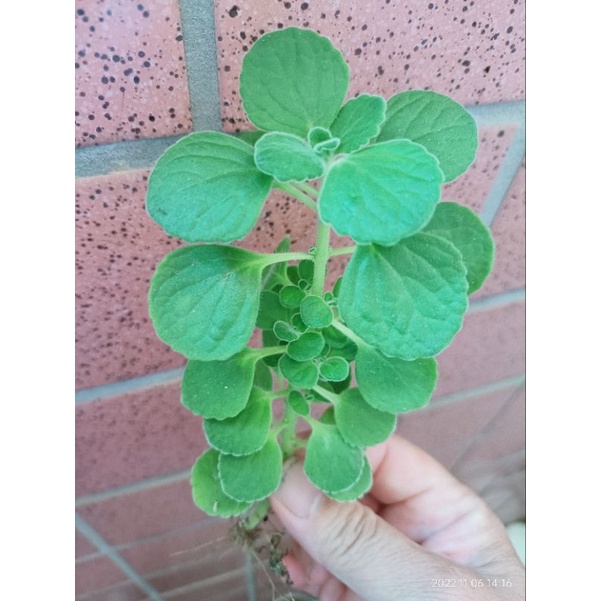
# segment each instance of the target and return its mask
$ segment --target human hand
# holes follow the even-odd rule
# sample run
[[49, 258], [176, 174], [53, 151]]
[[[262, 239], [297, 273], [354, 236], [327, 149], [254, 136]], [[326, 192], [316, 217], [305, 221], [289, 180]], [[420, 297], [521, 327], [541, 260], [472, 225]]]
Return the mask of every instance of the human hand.
[[281, 486], [271, 499], [272, 507], [282, 524], [299, 545], [284, 561], [295, 586], [325, 601], [431, 601], [439, 599], [469, 601], [522, 601], [525, 597], [525, 571], [513, 548], [502, 523], [480, 497], [453, 477], [444, 467], [422, 450], [397, 435], [366, 451], [373, 471], [373, 488], [361, 501], [341, 503], [330, 500], [308, 481], [299, 462], [291, 466]]

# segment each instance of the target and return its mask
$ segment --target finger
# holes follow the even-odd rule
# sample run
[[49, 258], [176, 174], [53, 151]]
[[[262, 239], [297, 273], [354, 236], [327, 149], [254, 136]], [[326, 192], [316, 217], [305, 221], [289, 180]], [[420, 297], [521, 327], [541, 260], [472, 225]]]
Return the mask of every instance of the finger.
[[[348, 503], [338, 503], [329, 499], [307, 480], [301, 464], [294, 464], [288, 471], [280, 488], [272, 498], [272, 506], [282, 524], [288, 531], [306, 550], [318, 564], [322, 564], [330, 573], [362, 597], [375, 601], [390, 601], [402, 598], [410, 598], [418, 592], [430, 593], [430, 579], [440, 577], [441, 573], [455, 573], [455, 569], [450, 562], [430, 554], [384, 521], [366, 506], [358, 502]], [[330, 588], [335, 586], [327, 581]]]

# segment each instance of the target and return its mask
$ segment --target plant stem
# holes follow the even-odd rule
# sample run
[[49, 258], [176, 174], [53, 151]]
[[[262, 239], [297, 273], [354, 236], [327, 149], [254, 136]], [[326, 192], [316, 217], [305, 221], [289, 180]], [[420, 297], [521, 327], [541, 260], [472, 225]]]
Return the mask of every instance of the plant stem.
[[313, 259], [313, 255], [308, 253], [300, 252], [289, 252], [285, 253], [279, 253], [267, 254], [261, 255], [260, 260], [264, 268], [275, 263], [284, 262], [307, 259]]
[[294, 185], [306, 193], [311, 197], [315, 199], [317, 199], [318, 195], [318, 191], [306, 182], [296, 182]]
[[315, 201], [307, 194], [295, 186], [291, 184], [285, 183], [276, 183], [273, 188], [278, 188], [282, 190], [288, 194], [292, 196], [310, 208], [314, 211], [317, 211], [317, 205]]
[[336, 329], [346, 336], [352, 341], [359, 346], [366, 344], [362, 339], [346, 326], [337, 320], [333, 320], [331, 325]]
[[329, 391], [318, 385], [317, 385], [311, 388], [329, 401], [333, 404], [335, 404], [338, 400], [338, 395]]
[[329, 241], [330, 243], [330, 225], [318, 220], [318, 226], [316, 246], [314, 261], [314, 270], [313, 283], [311, 291], [314, 294], [321, 297], [323, 295], [327, 264], [330, 254]]
[[330, 252], [330, 257], [348, 254], [352, 254], [357, 248], [356, 244], [352, 246], [345, 247], [334, 249], [333, 248]]
[[278, 354], [285, 352], [286, 348], [285, 346], [275, 346], [271, 347], [264, 347], [253, 349], [254, 356], [257, 361], [266, 357]]

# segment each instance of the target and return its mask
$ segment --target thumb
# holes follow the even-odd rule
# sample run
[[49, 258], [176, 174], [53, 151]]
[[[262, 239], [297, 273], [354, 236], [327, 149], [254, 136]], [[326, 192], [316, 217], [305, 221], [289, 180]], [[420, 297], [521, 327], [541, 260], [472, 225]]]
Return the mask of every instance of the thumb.
[[371, 601], [394, 601], [417, 598], [432, 593], [432, 579], [449, 573], [450, 562], [425, 550], [374, 513], [371, 509], [359, 502], [341, 503], [329, 499], [307, 479], [301, 464], [294, 464], [288, 471], [281, 486], [271, 499], [273, 509], [285, 528], [315, 561], [323, 565], [327, 570], [360, 596]]

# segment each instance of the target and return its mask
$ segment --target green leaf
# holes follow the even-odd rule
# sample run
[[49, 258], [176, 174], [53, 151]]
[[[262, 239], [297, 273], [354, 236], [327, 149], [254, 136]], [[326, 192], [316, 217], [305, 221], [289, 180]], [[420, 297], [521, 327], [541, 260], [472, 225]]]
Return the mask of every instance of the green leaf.
[[[283, 284], [287, 281], [286, 271], [287, 263], [284, 261], [282, 262], [275, 263], [266, 268], [263, 277], [263, 281], [262, 288], [265, 290], [272, 290], [275, 286]], [[274, 252], [277, 253], [285, 253], [290, 251], [290, 237], [286, 234], [277, 246]]]
[[193, 413], [197, 415], [202, 415], [206, 418], [224, 419], [236, 416], [245, 408], [251, 392], [255, 375], [256, 354], [248, 348], [224, 361], [189, 361], [185, 369], [182, 381], [182, 404]]
[[339, 502], [347, 502], [356, 500], [364, 496], [371, 488], [373, 483], [373, 479], [371, 467], [366, 457], [364, 459], [364, 463], [359, 480], [349, 488], [335, 493], [328, 493], [328, 496]]
[[[285, 343], [281, 341], [277, 338], [272, 330], [263, 330], [261, 334], [262, 334], [262, 346], [265, 348], [272, 347], [280, 345], [285, 347]], [[271, 355], [263, 358], [262, 360], [267, 366], [275, 369], [278, 365], [281, 356], [275, 355]]]
[[314, 274], [314, 260], [304, 259], [299, 262], [298, 267], [298, 271], [299, 277], [311, 283], [313, 282]]
[[292, 316], [291, 321], [291, 323], [297, 331], [302, 332], [306, 331], [308, 328], [307, 324], [303, 321], [301, 316], [300, 313], [296, 313]]
[[273, 388], [273, 377], [271, 371], [263, 359], [256, 362], [255, 369], [255, 373], [253, 383], [253, 385], [263, 390], [267, 391], [271, 391]]
[[264, 135], [255, 145], [255, 162], [259, 170], [273, 177], [279, 182], [302, 181], [314, 179], [322, 176], [325, 168], [323, 161], [307, 144], [304, 140], [294, 135], [277, 132], [272, 132]]
[[274, 325], [273, 329], [274, 333], [279, 340], [287, 342], [291, 342], [297, 340], [300, 336], [293, 326], [287, 322], [283, 321], [277, 321]]
[[210, 419], [204, 419], [203, 426], [207, 440], [211, 446], [222, 453], [240, 456], [254, 453], [261, 449], [266, 442], [270, 431], [272, 417], [271, 402], [260, 390], [255, 388], [251, 393], [246, 407], [234, 417], [222, 420]]
[[260, 500], [266, 498], [276, 490], [280, 482], [282, 473], [282, 452], [277, 442], [271, 436], [259, 451], [245, 456], [239, 456], [219, 454], [218, 469], [222, 487], [225, 493], [232, 498], [244, 502]]
[[288, 393], [287, 402], [294, 412], [301, 416], [305, 416], [309, 415], [310, 411], [310, 407], [308, 403], [303, 394], [298, 391], [293, 389]]
[[328, 494], [345, 490], [354, 485], [360, 478], [364, 462], [364, 454], [362, 450], [345, 442], [336, 426], [321, 422], [315, 422], [307, 444], [304, 468], [307, 476], [313, 484]]
[[307, 388], [312, 388], [317, 382], [319, 374], [317, 366], [311, 361], [306, 361], [300, 362], [293, 359], [285, 354], [279, 360], [279, 368], [284, 378], [287, 379], [292, 386], [302, 389]]
[[260, 301], [258, 313], [256, 321], [256, 326], [262, 329], [272, 329], [277, 321], [287, 321], [289, 318], [289, 310], [281, 304], [279, 294], [265, 289], [260, 295]]
[[386, 120], [383, 125], [378, 140], [379, 142], [395, 139], [407, 139], [422, 145], [438, 158], [446, 182], [452, 181], [466, 170], [474, 160], [478, 143], [477, 129], [475, 121], [465, 108], [447, 96], [428, 91], [406, 91], [393, 96], [387, 103]]
[[371, 446], [383, 442], [392, 434], [396, 425], [396, 418], [394, 414], [378, 410], [367, 403], [358, 388], [346, 389], [338, 398], [338, 400], [334, 405], [336, 423], [344, 440], [351, 445], [361, 447]]
[[218, 463], [219, 453], [213, 449], [209, 449], [198, 458], [191, 471], [191, 483], [193, 500], [197, 506], [209, 515], [224, 518], [239, 515], [249, 508], [252, 503], [246, 502], [238, 502], [226, 495], [223, 491], [218, 473]]
[[412, 361], [406, 361], [397, 357], [389, 357], [383, 354], [375, 348], [367, 345], [359, 345], [355, 363], [355, 372], [358, 385], [365, 400], [374, 408], [392, 413], [407, 412], [425, 406], [428, 402], [436, 386], [437, 374], [437, 364], [433, 358], [416, 359]]
[[337, 161], [330, 168], [325, 178], [320, 196], [319, 209], [321, 219], [332, 225], [338, 234], [351, 236], [359, 244], [376, 243], [389, 246], [418, 231], [430, 220], [440, 196], [440, 188], [443, 176], [438, 166], [438, 161], [421, 146], [407, 140], [393, 140], [364, 148]]
[[158, 266], [150, 284], [149, 299], [149, 312], [158, 336], [176, 351], [191, 359], [206, 360], [224, 360], [243, 349], [252, 335], [258, 312], [262, 265], [259, 254], [233, 247], [213, 245], [204, 245], [180, 248], [167, 255]]
[[255, 165], [252, 146], [231, 136], [217, 132], [201, 132], [188, 135], [169, 148], [159, 159], [149, 179], [147, 198], [147, 209], [152, 218], [169, 234], [190, 242], [229, 242], [243, 238], [253, 227], [259, 216], [272, 184], [272, 178], [259, 171]]
[[445, 202], [438, 205], [432, 218], [423, 231], [443, 238], [453, 244], [460, 252], [467, 269], [468, 295], [479, 289], [482, 285], [492, 269], [494, 257], [494, 242], [489, 229], [471, 209], [452, 202]]
[[287, 28], [264, 35], [258, 39], [244, 58], [240, 78], [240, 94], [249, 119], [259, 128], [270, 131], [283, 131], [305, 138], [310, 130], [316, 126], [328, 128], [336, 116], [345, 97], [349, 81], [349, 69], [342, 55], [327, 38], [321, 36], [310, 30], [294, 28]]
[[254, 146], [259, 139], [267, 132], [259, 130], [250, 130], [248, 131], [239, 132], [232, 135], [235, 137], [252, 146]]
[[284, 307], [289, 308], [296, 308], [300, 307], [301, 302], [305, 296], [305, 292], [296, 286], [284, 286], [279, 292], [279, 296], [280, 302]]
[[350, 367], [348, 361], [341, 357], [330, 357], [323, 361], [319, 367], [320, 377], [328, 381], [341, 382], [345, 381], [348, 377], [350, 372]]
[[363, 94], [348, 101], [341, 109], [331, 127], [332, 136], [339, 138], [341, 142], [337, 150], [341, 153], [351, 153], [366, 144], [380, 132], [380, 126], [385, 121], [386, 102], [382, 96]]
[[304, 298], [300, 305], [300, 313], [303, 320], [309, 327], [319, 328], [323, 328], [327, 327], [331, 324], [333, 317], [331, 309], [320, 296], [310, 295]]
[[409, 360], [436, 355], [448, 346], [461, 327], [464, 314], [468, 307], [466, 270], [460, 253], [451, 243], [430, 234], [419, 233], [391, 247], [360, 246], [349, 262], [341, 288], [338, 306], [342, 318], [355, 333], [369, 344], [381, 350], [384, 354]]
[[332, 135], [329, 129], [317, 126], [311, 129], [308, 133], [307, 138], [309, 145], [313, 148], [317, 145], [327, 141], [331, 140]]
[[296, 361], [302, 362], [311, 360], [319, 356], [324, 347], [325, 343], [323, 336], [319, 332], [310, 331], [304, 333], [296, 340], [289, 343], [286, 351], [289, 356]]

